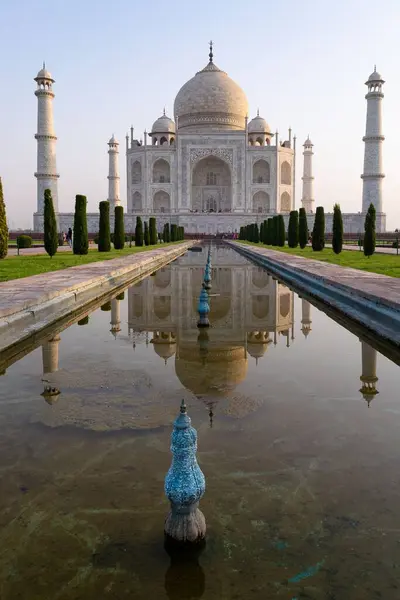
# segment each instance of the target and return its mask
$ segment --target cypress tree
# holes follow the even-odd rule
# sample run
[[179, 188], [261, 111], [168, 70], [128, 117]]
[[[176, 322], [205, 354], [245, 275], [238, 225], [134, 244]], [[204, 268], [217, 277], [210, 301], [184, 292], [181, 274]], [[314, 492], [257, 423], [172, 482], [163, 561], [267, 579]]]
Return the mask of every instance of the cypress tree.
[[268, 218], [267, 220], [266, 233], [266, 242], [265, 240], [266, 245], [271, 245], [271, 230], [272, 218]]
[[259, 236], [259, 240], [262, 244], [263, 243], [264, 233], [264, 225], [263, 221], [260, 225]]
[[239, 232], [239, 234], [238, 239], [241, 240], [243, 239], [243, 226], [241, 226]]
[[285, 229], [285, 225], [283, 215], [278, 215], [277, 220], [277, 245], [281, 247], [285, 247], [285, 233], [286, 235]]
[[152, 245], [156, 245], [157, 243], [157, 236], [156, 219], [152, 216], [149, 221], [149, 225], [150, 243]]
[[6, 215], [5, 205], [3, 196], [2, 181], [0, 177], [0, 259], [5, 258], [8, 252], [8, 229]]
[[325, 243], [325, 220], [324, 211], [323, 207], [317, 207], [312, 235], [312, 247], [314, 251], [322, 251], [324, 247]]
[[333, 212], [332, 245], [333, 250], [335, 254], [341, 253], [343, 244], [343, 221], [341, 211], [339, 204], [335, 204]]
[[278, 245], [279, 233], [278, 216], [274, 216], [273, 218], [272, 231], [272, 238], [271, 245], [277, 246]]
[[76, 255], [83, 255], [88, 254], [88, 242], [87, 219], [86, 209], [87, 203], [86, 196], [80, 195], [76, 195], [74, 219], [73, 232], [73, 253]]
[[151, 245], [150, 244], [150, 239], [148, 223], [146, 220], [144, 223], [144, 244], [147, 246]]
[[364, 241], [364, 255], [369, 257], [373, 254], [375, 250], [376, 240], [375, 228], [376, 216], [376, 211], [374, 206], [371, 202], [365, 219], [364, 230], [365, 228]]
[[171, 227], [170, 237], [170, 241], [173, 242], [177, 241], [177, 228], [176, 224], [172, 224]]
[[263, 235], [262, 240], [261, 240], [263, 244], [266, 244], [267, 242], [267, 230], [268, 224], [267, 220], [264, 220], [263, 223]]
[[101, 201], [99, 204], [99, 225], [98, 248], [98, 252], [109, 252], [111, 249], [110, 221], [110, 203], [107, 201]]
[[259, 243], [259, 230], [258, 225], [256, 222], [254, 225], [254, 237], [253, 241], [256, 243]]
[[307, 219], [305, 210], [304, 208], [300, 208], [299, 215], [299, 244], [301, 249], [305, 248], [308, 242], [308, 238], [309, 236]]
[[58, 240], [57, 225], [51, 191], [49, 188], [44, 191], [44, 246], [47, 253], [50, 257], [56, 254], [58, 246]]
[[165, 226], [165, 233], [164, 240], [167, 244], [168, 243], [171, 241], [170, 238], [170, 228], [169, 223], [166, 223]]
[[288, 243], [289, 247], [294, 248], [298, 247], [299, 237], [299, 218], [297, 209], [290, 212], [288, 230]]
[[143, 227], [142, 220], [140, 216], [137, 216], [136, 222], [135, 233], [135, 246], [143, 246]]
[[123, 206], [115, 206], [114, 211], [115, 218], [114, 219], [114, 249], [123, 249], [125, 246], [125, 240], [124, 221]]

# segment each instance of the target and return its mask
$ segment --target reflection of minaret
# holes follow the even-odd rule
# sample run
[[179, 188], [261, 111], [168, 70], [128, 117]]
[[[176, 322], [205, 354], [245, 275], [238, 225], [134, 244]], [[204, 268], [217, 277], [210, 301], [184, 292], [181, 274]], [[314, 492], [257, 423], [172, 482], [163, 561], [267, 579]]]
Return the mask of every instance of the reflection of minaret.
[[120, 324], [120, 302], [115, 298], [111, 300], [111, 330], [110, 330], [114, 337], [117, 337], [117, 333], [121, 331]]
[[376, 388], [377, 379], [376, 372], [377, 351], [365, 342], [361, 341], [362, 349], [362, 374], [360, 378], [362, 385], [360, 392], [369, 405], [375, 395], [379, 393]]
[[306, 338], [312, 329], [311, 324], [312, 324], [311, 315], [311, 307], [310, 303], [306, 300], [302, 298], [302, 316], [301, 323], [302, 325], [301, 330]]
[[57, 372], [59, 368], [59, 347], [60, 337], [61, 336], [57, 335], [52, 338], [46, 341], [42, 346], [42, 352], [43, 372], [44, 374]]

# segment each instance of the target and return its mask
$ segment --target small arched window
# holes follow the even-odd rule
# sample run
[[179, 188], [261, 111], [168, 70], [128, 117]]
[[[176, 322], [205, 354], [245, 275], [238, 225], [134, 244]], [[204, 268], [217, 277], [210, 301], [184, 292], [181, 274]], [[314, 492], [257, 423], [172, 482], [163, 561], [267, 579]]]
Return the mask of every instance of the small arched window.
[[207, 185], [217, 185], [217, 177], [216, 173], [210, 172], [208, 173], [207, 174]]

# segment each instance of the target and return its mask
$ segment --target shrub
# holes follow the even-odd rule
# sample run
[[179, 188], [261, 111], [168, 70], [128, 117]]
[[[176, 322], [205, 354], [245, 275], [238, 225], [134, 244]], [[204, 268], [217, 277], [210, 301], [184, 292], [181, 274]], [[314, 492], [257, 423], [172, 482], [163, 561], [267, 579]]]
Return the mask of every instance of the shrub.
[[84, 317], [77, 322], [77, 325], [82, 326], [87, 325], [89, 322], [89, 317], [88, 315]]
[[282, 215], [278, 215], [277, 218], [277, 245], [281, 247], [285, 247], [285, 238], [286, 236], [284, 219]]
[[76, 195], [75, 208], [73, 231], [73, 253], [76, 255], [83, 255], [88, 254], [88, 241], [87, 220], [86, 209], [87, 201], [86, 196], [80, 195]]
[[135, 245], [138, 246], [143, 246], [143, 229], [142, 220], [140, 216], [137, 216], [136, 222], [135, 233]]
[[333, 216], [332, 239], [332, 247], [335, 254], [341, 253], [343, 245], [343, 222], [341, 210], [339, 204], [334, 204]]
[[264, 233], [264, 225], [263, 221], [260, 225], [259, 234], [259, 240], [262, 244], [263, 241]]
[[375, 206], [371, 203], [368, 210], [365, 220], [364, 228], [365, 232], [364, 239], [364, 255], [369, 257], [375, 252], [376, 240], [375, 227], [376, 215]]
[[272, 233], [272, 238], [271, 245], [278, 245], [279, 233], [278, 216], [274, 216], [273, 218]]
[[325, 241], [325, 220], [324, 211], [323, 207], [317, 207], [312, 235], [312, 247], [314, 251], [321, 251], [324, 249]]
[[306, 212], [304, 208], [300, 208], [299, 215], [299, 244], [302, 249], [307, 246], [309, 235], [308, 226]]
[[256, 222], [253, 226], [253, 242], [255, 243], [259, 243], [259, 230], [258, 225]]
[[168, 243], [168, 242], [172, 241], [170, 239], [170, 228], [169, 223], [166, 223], [164, 227], [164, 242]]
[[58, 245], [58, 241], [57, 224], [54, 209], [51, 191], [49, 188], [44, 191], [44, 246], [47, 253], [50, 257], [55, 255], [57, 251]]
[[298, 245], [299, 239], [299, 216], [297, 210], [290, 211], [288, 230], [288, 246], [295, 249]]
[[245, 238], [244, 227], [242, 226], [240, 227], [239, 236], [239, 240], [244, 240]]
[[177, 241], [177, 228], [176, 224], [172, 224], [171, 226], [171, 230], [170, 241], [172, 242]]
[[26, 235], [19, 235], [17, 238], [17, 248], [23, 249], [24, 248], [30, 248], [32, 245], [32, 239], [30, 236]]
[[125, 240], [124, 221], [123, 206], [115, 206], [114, 212], [115, 216], [114, 221], [114, 238], [113, 243], [115, 249], [123, 249], [125, 246]]
[[157, 236], [156, 219], [152, 216], [149, 220], [149, 226], [150, 244], [152, 245], [156, 245], [157, 243]]
[[268, 226], [268, 222], [269, 221], [265, 220], [263, 222], [263, 235], [261, 240], [263, 244], [267, 244]]
[[0, 179], [0, 259], [5, 258], [8, 252], [8, 229], [6, 217], [5, 203], [4, 202], [2, 184], [1, 177]]
[[147, 246], [151, 245], [150, 244], [150, 239], [148, 223], [146, 220], [144, 223], [144, 244]]
[[269, 218], [267, 221], [266, 231], [265, 240], [266, 245], [271, 245], [272, 233], [272, 218]]
[[99, 225], [98, 248], [98, 252], [109, 252], [111, 249], [110, 221], [110, 203], [107, 201], [101, 201], [99, 204]]

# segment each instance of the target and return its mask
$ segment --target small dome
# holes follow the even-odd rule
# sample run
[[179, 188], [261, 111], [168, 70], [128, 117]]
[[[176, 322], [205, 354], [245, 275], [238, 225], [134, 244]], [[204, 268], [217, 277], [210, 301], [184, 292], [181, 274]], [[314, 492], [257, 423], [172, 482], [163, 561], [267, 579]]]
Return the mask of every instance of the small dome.
[[250, 121], [248, 125], [248, 132], [251, 133], [270, 133], [270, 128], [268, 124], [265, 119], [261, 117], [260, 117], [258, 113], [257, 116]]
[[248, 354], [254, 358], [258, 359], [263, 357], [268, 347], [268, 343], [248, 343], [247, 346], [247, 350]]
[[164, 114], [155, 121], [152, 127], [151, 134], [159, 133], [171, 133], [175, 134], [175, 124], [173, 120], [166, 115], [164, 110]]
[[38, 73], [35, 79], [35, 80], [40, 79], [47, 79], [52, 81], [53, 83], [54, 81], [51, 74], [45, 67], [45, 65], [43, 65], [43, 67]]
[[118, 143], [117, 139], [116, 139], [114, 134], [113, 134], [108, 143], [111, 144], [118, 144]]
[[304, 143], [304, 146], [313, 146], [313, 145], [312, 141], [311, 141], [309, 136], [308, 136]]
[[383, 82], [383, 80], [381, 74], [376, 71], [376, 65], [374, 68], [374, 72], [369, 76], [368, 81], [369, 82]]

